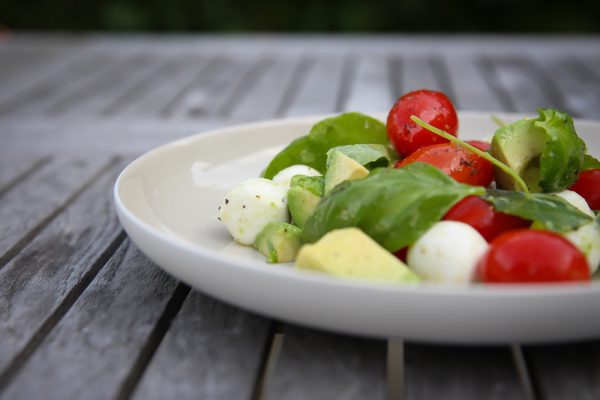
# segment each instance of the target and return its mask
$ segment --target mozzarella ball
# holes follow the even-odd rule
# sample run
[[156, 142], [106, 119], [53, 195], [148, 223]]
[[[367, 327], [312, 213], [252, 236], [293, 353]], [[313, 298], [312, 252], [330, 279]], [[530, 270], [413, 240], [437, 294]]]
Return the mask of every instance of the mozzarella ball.
[[[597, 270], [600, 263], [600, 231], [596, 222], [592, 222], [581, 227], [576, 230], [562, 234], [566, 238], [580, 250], [585, 256], [589, 265], [591, 273]], [[576, 192], [569, 190], [565, 190], [554, 194], [563, 199], [584, 213], [592, 217], [596, 217], [594, 213], [590, 208], [584, 198]]]
[[465, 283], [473, 281], [477, 264], [488, 248], [488, 243], [475, 229], [465, 223], [453, 221], [442, 221], [435, 224], [409, 248], [407, 259], [408, 266], [423, 279], [427, 281], [457, 283]]
[[562, 234], [567, 239], [583, 253], [587, 260], [591, 273], [593, 273], [597, 270], [600, 263], [600, 229], [595, 221], [582, 226], [576, 230]]
[[292, 177], [296, 175], [317, 176], [323, 175], [318, 171], [308, 166], [304, 165], [293, 165], [282, 170], [275, 175], [272, 180], [276, 184], [286, 188], [286, 190], [290, 188], [290, 184]]
[[592, 217], [596, 216], [588, 205], [586, 201], [582, 196], [575, 192], [570, 190], [566, 190], [553, 194], [556, 196], [560, 197], [582, 212]]
[[243, 182], [230, 191], [226, 196], [219, 207], [219, 219], [223, 222], [235, 241], [245, 245], [252, 245], [258, 233], [270, 222], [287, 222], [289, 218], [286, 196], [287, 189], [277, 185], [268, 179], [254, 178]]

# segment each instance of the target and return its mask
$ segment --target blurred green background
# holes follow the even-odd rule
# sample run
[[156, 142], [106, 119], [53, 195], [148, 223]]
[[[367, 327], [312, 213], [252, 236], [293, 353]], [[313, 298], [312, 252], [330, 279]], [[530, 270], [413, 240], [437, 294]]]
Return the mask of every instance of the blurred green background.
[[600, 32], [600, 0], [561, 1], [553, 0], [458, 0], [454, 1], [434, 0], [360, 1], [356, 0], [332, 1], [315, 0], [295, 1], [261, 0], [250, 1], [216, 0], [210, 1], [188, 0], [94, 0], [80, 1], [58, 0], [0, 0], [0, 23], [12, 30], [109, 31], [188, 31], [221, 32], [413, 32], [520, 32], [532, 33], [557, 32], [589, 33]]

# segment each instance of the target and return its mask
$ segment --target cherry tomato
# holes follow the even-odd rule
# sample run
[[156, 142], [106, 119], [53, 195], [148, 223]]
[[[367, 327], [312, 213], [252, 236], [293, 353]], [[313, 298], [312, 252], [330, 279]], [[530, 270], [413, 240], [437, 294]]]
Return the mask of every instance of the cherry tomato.
[[473, 185], [488, 186], [493, 180], [493, 165], [488, 161], [460, 146], [449, 143], [443, 143], [429, 146], [419, 149], [406, 158], [397, 162], [394, 167], [399, 168], [415, 162], [422, 162], [430, 164], [440, 169], [445, 173], [459, 182]]
[[590, 271], [585, 257], [573, 244], [563, 237], [553, 232], [524, 229], [508, 232], [495, 239], [490, 245], [489, 249], [480, 261], [477, 267], [481, 281], [491, 283], [524, 283], [547, 282], [576, 281], [590, 281]]
[[492, 205], [480, 198], [475, 196], [467, 196], [452, 207], [442, 219], [447, 220], [462, 222], [471, 226], [476, 230], [489, 242], [503, 233], [513, 230], [526, 228], [530, 226], [531, 222], [522, 218], [503, 213], [495, 210]]
[[591, 209], [596, 210], [600, 210], [600, 169], [589, 169], [591, 170], [582, 171], [579, 176], [577, 181], [570, 188], [570, 190], [574, 191], [581, 195], [586, 201]]
[[407, 246], [393, 253], [399, 260], [405, 263], [407, 262], [407, 255], [409, 247]]
[[413, 114], [428, 123], [449, 133], [456, 136], [458, 129], [458, 119], [456, 111], [452, 103], [448, 97], [440, 92], [428, 90], [417, 90], [406, 94], [399, 98], [390, 111], [387, 118], [387, 131], [389, 139], [398, 153], [405, 157], [422, 147], [449, 141], [426, 130], [413, 122], [410, 118]]
[[487, 152], [490, 150], [491, 146], [491, 144], [490, 143], [478, 140], [467, 140], [466, 142], [477, 148], [482, 151]]

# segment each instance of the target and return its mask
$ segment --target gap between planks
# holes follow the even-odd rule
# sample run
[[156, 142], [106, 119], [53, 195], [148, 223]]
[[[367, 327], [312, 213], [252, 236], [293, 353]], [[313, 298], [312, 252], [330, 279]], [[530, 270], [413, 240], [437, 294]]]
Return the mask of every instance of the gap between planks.
[[164, 310], [150, 334], [146, 342], [138, 355], [133, 367], [129, 372], [114, 400], [124, 400], [129, 399], [134, 392], [140, 380], [166, 334], [170, 327], [173, 320], [179, 312], [190, 291], [190, 287], [180, 282], [174, 291]]
[[254, 400], [261, 400], [266, 399], [266, 393], [265, 391], [268, 386], [268, 383], [274, 373], [281, 350], [285, 336], [283, 323], [276, 321], [271, 321], [271, 327], [262, 360], [260, 370], [255, 385], [251, 399]]
[[2, 187], [0, 187], [0, 197], [1, 197], [19, 184], [24, 181], [30, 176], [36, 172], [50, 162], [52, 158], [50, 156], [46, 156], [39, 159], [34, 162], [31, 166], [8, 182]]
[[47, 215], [36, 225], [31, 229], [1, 256], [0, 254], [0, 270], [25, 247], [47, 226], [63, 211], [72, 203], [87, 189], [95, 183], [99, 178], [113, 167], [120, 160], [119, 156], [113, 157], [105, 164], [90, 178], [85, 182], [76, 190], [61, 204], [53, 211]]
[[88, 271], [67, 295], [53, 313], [49, 316], [35, 333], [23, 349], [0, 375], [0, 395], [12, 378], [17, 374], [44, 339], [52, 330], [69, 310], [103, 267], [113, 255], [120, 245], [124, 242], [126, 235], [122, 230], [119, 235], [107, 246], [99, 257]]

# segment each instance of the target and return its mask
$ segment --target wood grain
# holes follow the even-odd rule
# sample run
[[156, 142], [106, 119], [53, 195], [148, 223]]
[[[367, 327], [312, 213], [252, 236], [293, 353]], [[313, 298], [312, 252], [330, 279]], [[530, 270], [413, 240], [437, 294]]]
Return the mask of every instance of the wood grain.
[[[139, 154], [155, 146], [200, 131], [255, 119], [354, 110], [368, 112], [387, 109], [402, 92], [423, 87], [446, 91], [461, 109], [531, 113], [543, 106], [560, 107], [578, 116], [596, 119], [600, 98], [600, 56], [596, 38], [411, 37], [407, 36], [357, 37], [277, 37], [272, 35], [219, 37], [98, 36], [72, 37], [26, 35], [0, 44], [0, 222], [0, 301], [0, 387], [5, 398], [154, 398], [252, 398], [262, 393], [267, 398], [383, 398], [391, 386], [410, 399], [526, 398], [529, 393], [521, 387], [509, 347], [466, 348], [408, 343], [397, 349], [405, 358], [403, 386], [398, 383], [402, 365], [386, 370], [386, 343], [290, 326], [280, 334], [267, 371], [263, 370], [273, 331], [271, 322], [191, 291], [168, 277], [126, 242], [112, 210], [110, 192], [118, 166], [105, 167], [105, 162], [116, 153]], [[534, 393], [545, 399], [599, 398], [597, 379], [600, 363], [596, 341], [572, 345], [525, 347], [526, 372], [533, 377]]]
[[85, 187], [108, 164], [106, 159], [93, 158], [86, 160], [69, 158], [71, 159], [58, 159], [44, 166], [40, 170], [33, 173], [30, 178], [3, 196], [3, 200], [0, 204], [0, 256], [0, 268], [28, 242], [30, 237], [35, 234], [54, 218], [57, 213], [77, 195], [78, 191]]
[[287, 93], [293, 85], [293, 80], [297, 74], [297, 71], [300, 60], [296, 58], [289, 59], [285, 58], [276, 60], [265, 66], [265, 70], [260, 73], [252, 87], [237, 103], [233, 109], [228, 115], [236, 119], [251, 120], [269, 119], [275, 117]]
[[361, 56], [356, 61], [356, 69], [354, 78], [350, 83], [347, 97], [343, 101], [342, 108], [346, 110], [357, 111], [365, 113], [380, 112], [387, 112], [392, 106], [395, 99], [392, 94], [393, 90], [391, 86], [385, 58], [380, 56]]
[[315, 59], [309, 58], [306, 72], [303, 78], [303, 83], [294, 97], [289, 103], [287, 109], [283, 110], [282, 114], [286, 116], [293, 116], [308, 115], [330, 113], [336, 111], [338, 95], [341, 89], [341, 77], [345, 59], [341, 57], [324, 56]]
[[600, 398], [600, 382], [598, 378], [600, 374], [600, 344], [596, 341], [589, 341], [580, 344], [547, 346], [532, 346], [525, 348], [525, 355], [530, 361], [533, 375], [536, 379], [537, 389], [544, 400], [566, 400], [571, 399], [590, 400]]
[[262, 360], [268, 344], [270, 325], [268, 320], [232, 307], [196, 292], [192, 292], [184, 304], [144, 375], [134, 394], [134, 399], [164, 399], [168, 398], [187, 399], [250, 399], [261, 371]]
[[144, 347], [176, 287], [176, 281], [154, 265], [127, 240], [117, 251], [80, 297], [41, 344], [3, 393], [6, 398], [17, 399], [29, 399], [42, 397], [46, 399], [86, 398], [91, 399], [111, 399], [116, 397]]
[[386, 341], [370, 340], [321, 332], [287, 325], [280, 354], [270, 380], [266, 388], [266, 398], [287, 400], [298, 399], [386, 399], [385, 369], [386, 353]]
[[86, 191], [67, 207], [16, 257], [0, 271], [0, 337], [0, 377], [15, 372], [6, 370], [14, 364], [21, 362], [39, 341], [70, 306], [75, 296], [82, 291], [101, 266], [104, 253], [122, 234], [112, 207], [111, 188], [118, 169], [118, 164], [110, 173], [106, 173]]
[[38, 170], [50, 161], [50, 158], [36, 155], [7, 153], [0, 156], [0, 197], [5, 193], [21, 183]]
[[406, 400], [435, 399], [454, 399], [458, 400], [481, 399], [525, 399], [524, 393], [520, 385], [519, 380], [507, 348], [480, 348], [433, 346], [427, 346], [414, 344], [405, 348], [406, 374]]

